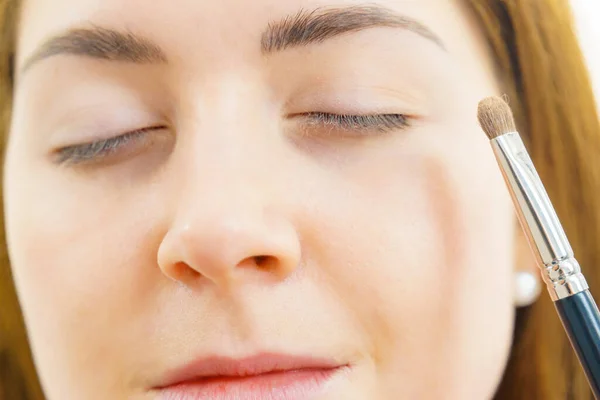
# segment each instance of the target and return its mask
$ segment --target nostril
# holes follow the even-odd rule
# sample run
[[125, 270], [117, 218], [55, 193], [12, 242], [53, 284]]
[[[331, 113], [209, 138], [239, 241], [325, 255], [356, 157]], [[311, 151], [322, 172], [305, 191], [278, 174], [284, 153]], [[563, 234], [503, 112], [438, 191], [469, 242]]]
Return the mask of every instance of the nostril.
[[268, 261], [269, 256], [259, 255], [261, 256], [256, 256], [254, 257], [256, 265], [260, 267]]
[[253, 257], [255, 265], [260, 269], [267, 271], [272, 271], [276, 269], [277, 268], [276, 263], [277, 265], [277, 261], [275, 257], [264, 255], [258, 255], [260, 256], [255, 256]]
[[183, 262], [177, 262], [173, 267], [173, 277], [177, 280], [183, 280], [187, 279], [200, 278], [201, 274], [193, 268]]

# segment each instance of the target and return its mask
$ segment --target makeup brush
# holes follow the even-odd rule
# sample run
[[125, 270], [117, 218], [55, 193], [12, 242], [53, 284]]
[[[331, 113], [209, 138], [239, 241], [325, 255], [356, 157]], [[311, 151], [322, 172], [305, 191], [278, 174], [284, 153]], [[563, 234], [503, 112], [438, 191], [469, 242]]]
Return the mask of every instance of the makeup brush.
[[527, 236], [530, 246], [535, 254], [541, 273], [565, 330], [583, 368], [595, 398], [600, 400], [600, 313], [594, 300], [589, 291], [588, 286], [561, 224], [531, 159], [516, 129], [512, 112], [507, 103], [498, 97], [490, 97], [479, 102], [478, 113], [479, 123], [487, 135], [515, 206], [520, 224]]

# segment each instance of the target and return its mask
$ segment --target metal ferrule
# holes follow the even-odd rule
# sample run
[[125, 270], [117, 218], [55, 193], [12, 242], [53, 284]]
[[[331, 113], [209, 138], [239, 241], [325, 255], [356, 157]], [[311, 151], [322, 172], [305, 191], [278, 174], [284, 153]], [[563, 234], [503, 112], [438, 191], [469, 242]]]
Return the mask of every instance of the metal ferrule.
[[540, 178], [536, 171], [533, 163], [518, 133], [510, 132], [497, 137], [491, 140], [491, 144], [514, 203], [519, 221], [527, 236], [530, 244], [542, 271], [542, 278], [546, 284], [551, 296], [554, 301], [570, 296], [588, 289], [588, 285], [574, 256], [572, 249]]

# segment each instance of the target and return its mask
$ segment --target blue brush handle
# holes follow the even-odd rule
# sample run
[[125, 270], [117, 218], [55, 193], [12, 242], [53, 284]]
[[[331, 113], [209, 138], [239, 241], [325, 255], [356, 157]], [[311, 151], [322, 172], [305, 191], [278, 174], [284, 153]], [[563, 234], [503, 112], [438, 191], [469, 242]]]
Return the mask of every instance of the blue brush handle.
[[600, 313], [596, 304], [589, 291], [587, 290], [571, 296], [555, 301], [555, 305], [561, 320], [579, 360], [582, 365], [595, 398], [600, 400]]

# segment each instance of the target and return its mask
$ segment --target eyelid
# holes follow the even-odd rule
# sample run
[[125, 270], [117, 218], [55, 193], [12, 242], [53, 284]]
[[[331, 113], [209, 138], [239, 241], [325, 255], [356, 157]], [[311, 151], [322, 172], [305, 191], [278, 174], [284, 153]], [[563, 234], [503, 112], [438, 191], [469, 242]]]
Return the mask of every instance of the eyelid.
[[54, 162], [58, 164], [69, 164], [73, 165], [97, 162], [119, 152], [125, 147], [129, 145], [135, 145], [148, 136], [147, 134], [153, 132], [167, 129], [167, 126], [161, 125], [151, 126], [138, 129], [104, 139], [78, 144], [71, 145], [56, 149], [52, 154]]
[[[58, 149], [53, 152], [54, 163], [60, 164], [69, 164], [73, 165], [97, 162], [117, 153], [129, 144], [135, 144], [150, 132], [168, 129], [166, 125], [157, 125], [131, 131], [105, 139], [67, 146]], [[373, 114], [341, 114], [321, 112], [309, 112], [300, 114], [290, 115], [290, 117], [302, 117], [307, 120], [309, 126], [325, 126], [342, 129], [348, 131], [355, 131], [360, 132], [365, 131], [383, 133], [394, 130], [403, 129], [409, 126], [409, 116], [395, 113]]]
[[309, 126], [323, 126], [342, 129], [352, 131], [375, 131], [382, 133], [394, 130], [403, 129], [409, 126], [411, 117], [405, 114], [395, 113], [365, 114], [342, 114], [322, 112], [307, 112], [309, 113], [298, 114], [294, 117], [302, 117], [306, 119]]

